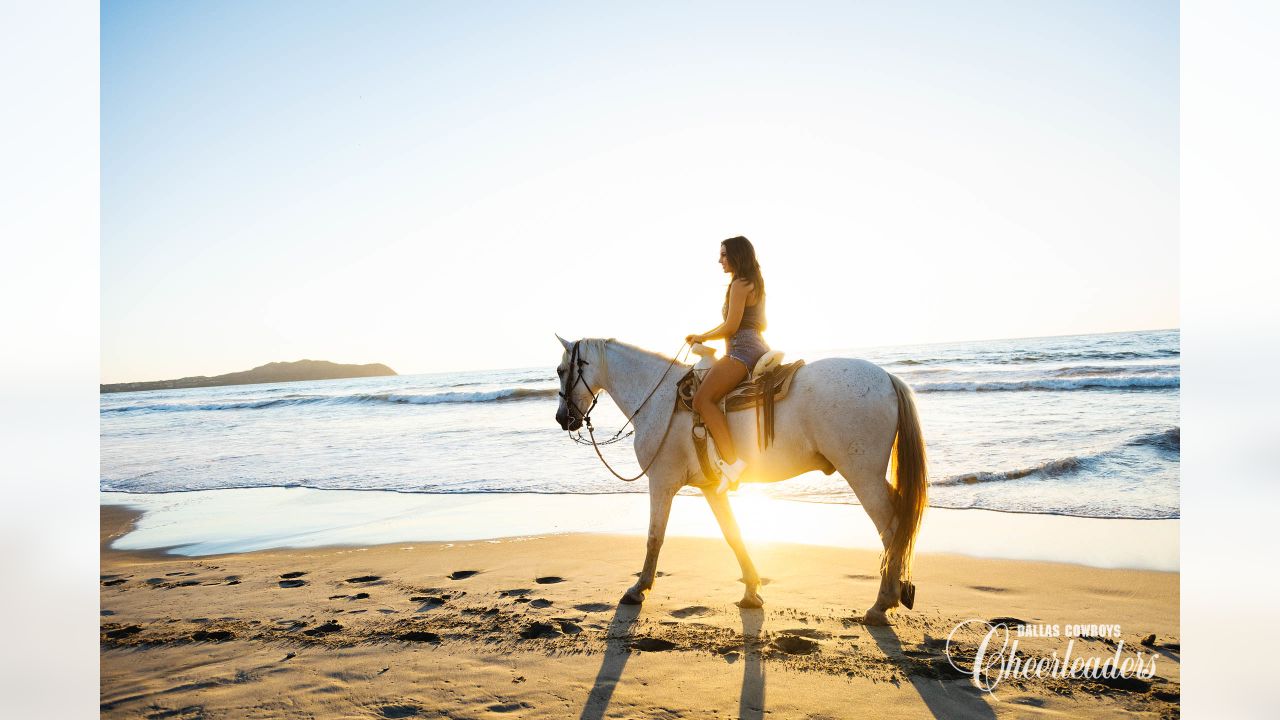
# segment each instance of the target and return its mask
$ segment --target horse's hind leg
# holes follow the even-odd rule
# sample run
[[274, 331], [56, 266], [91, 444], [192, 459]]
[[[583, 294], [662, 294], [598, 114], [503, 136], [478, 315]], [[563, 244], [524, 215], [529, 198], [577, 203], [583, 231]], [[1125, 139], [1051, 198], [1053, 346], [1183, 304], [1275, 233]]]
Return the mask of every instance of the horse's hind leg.
[[[837, 468], [853, 490], [859, 501], [872, 520], [887, 552], [893, 536], [894, 512], [891, 487], [884, 476], [884, 466], [874, 470], [862, 463], [837, 463]], [[887, 611], [898, 605], [901, 591], [900, 569], [889, 565], [881, 573], [881, 583], [875, 604], [866, 611], [864, 620], [867, 624], [888, 625]]]

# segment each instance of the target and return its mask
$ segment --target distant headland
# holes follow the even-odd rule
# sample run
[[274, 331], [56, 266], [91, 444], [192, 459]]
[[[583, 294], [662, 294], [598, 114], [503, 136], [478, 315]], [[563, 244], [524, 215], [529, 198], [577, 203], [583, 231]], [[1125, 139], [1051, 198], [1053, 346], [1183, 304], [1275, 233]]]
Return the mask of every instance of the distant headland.
[[359, 365], [337, 363], [304, 359], [293, 362], [273, 362], [250, 370], [214, 376], [196, 376], [170, 380], [108, 384], [100, 384], [100, 393], [175, 389], [268, 383], [323, 380], [364, 377], [393, 376], [398, 374], [386, 365], [376, 363]]

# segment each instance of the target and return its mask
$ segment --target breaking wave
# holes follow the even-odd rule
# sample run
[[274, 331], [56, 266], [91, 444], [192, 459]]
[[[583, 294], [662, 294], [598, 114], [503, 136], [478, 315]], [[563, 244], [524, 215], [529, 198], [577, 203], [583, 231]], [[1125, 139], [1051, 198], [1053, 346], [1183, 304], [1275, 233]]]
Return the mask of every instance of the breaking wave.
[[1086, 470], [1094, 469], [1101, 463], [1129, 452], [1126, 448], [1139, 447], [1152, 447], [1168, 453], [1176, 454], [1180, 452], [1180, 428], [1176, 427], [1164, 431], [1140, 435], [1110, 450], [1091, 455], [1075, 456], [1052, 460], [1035, 466], [1011, 470], [964, 473], [940, 479], [931, 480], [930, 484], [937, 486], [953, 486], [1014, 480], [1035, 476], [1042, 478], [1055, 478], [1067, 476]]
[[1136, 350], [1057, 352], [1047, 351], [1043, 352], [999, 353], [987, 352], [945, 357], [910, 358], [893, 361], [887, 364], [908, 366], [946, 363], [1015, 364], [1053, 362], [1108, 361], [1143, 360], [1164, 360], [1180, 358], [1180, 349], [1158, 348], [1147, 350]]
[[1153, 376], [1124, 376], [1032, 379], [1012, 381], [970, 381], [924, 382], [912, 384], [912, 389], [918, 393], [943, 392], [998, 392], [1038, 390], [1047, 391], [1064, 391], [1106, 389], [1167, 389], [1180, 387], [1179, 376], [1157, 375]]
[[410, 404], [419, 405], [516, 401], [546, 397], [554, 397], [558, 392], [556, 388], [537, 388], [515, 387], [486, 391], [462, 392], [447, 392], [428, 394], [362, 394], [337, 396], [327, 395], [301, 395], [276, 398], [208, 403], [160, 403], [103, 408], [101, 414], [116, 413], [165, 412], [239, 410], [249, 410], [306, 405], [388, 404]]
[[1160, 450], [1177, 454], [1180, 453], [1180, 427], [1175, 427], [1164, 431], [1143, 435], [1133, 439], [1127, 444], [1131, 446], [1149, 446]]
[[930, 484], [941, 486], [971, 484], [1020, 479], [1034, 475], [1045, 477], [1058, 477], [1076, 472], [1086, 467], [1092, 462], [1093, 458], [1068, 457], [1063, 459], [1053, 460], [1033, 467], [1004, 471], [966, 473], [938, 480], [932, 480]]

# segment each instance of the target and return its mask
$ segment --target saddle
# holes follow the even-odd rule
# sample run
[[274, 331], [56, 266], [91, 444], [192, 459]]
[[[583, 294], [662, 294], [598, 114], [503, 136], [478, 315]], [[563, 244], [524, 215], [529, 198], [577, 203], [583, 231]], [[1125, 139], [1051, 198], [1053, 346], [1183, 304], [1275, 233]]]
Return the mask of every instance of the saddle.
[[[774, 409], [777, 401], [784, 399], [797, 372], [804, 364], [803, 359], [780, 365], [782, 353], [774, 351], [761, 358], [751, 376], [721, 399], [721, 406], [726, 414], [733, 411], [755, 409], [758, 447], [763, 450], [771, 444], [774, 434]], [[694, 413], [693, 439], [703, 478], [701, 482], [691, 483], [697, 487], [718, 483], [718, 473], [714, 469], [707, 452], [707, 432], [693, 406], [692, 401], [705, 370], [696, 366], [678, 381], [676, 411], [685, 410]]]

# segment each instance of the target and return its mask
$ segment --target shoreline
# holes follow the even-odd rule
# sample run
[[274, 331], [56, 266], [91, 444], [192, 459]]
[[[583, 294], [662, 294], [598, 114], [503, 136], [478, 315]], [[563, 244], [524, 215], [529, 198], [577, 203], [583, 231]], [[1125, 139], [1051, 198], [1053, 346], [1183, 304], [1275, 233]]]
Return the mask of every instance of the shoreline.
[[[859, 619], [876, 594], [878, 552], [775, 542], [752, 545], [752, 554], [766, 581], [764, 610], [740, 610], [732, 604], [741, 594], [737, 562], [722, 539], [669, 537], [659, 563], [660, 577], [643, 607], [616, 604], [643, 560], [644, 540], [638, 536], [572, 533], [512, 540], [306, 547], [186, 557], [156, 549], [112, 550], [145, 515], [116, 505], [101, 505], [101, 713], [103, 717], [336, 717], [601, 718], [614, 716], [680, 718], [841, 717], [873, 707], [877, 717], [1177, 716], [1180, 696], [1179, 574], [924, 553], [917, 559], [915, 610], [892, 612], [892, 628], [864, 626]], [[1110, 658], [1118, 641], [1158, 659], [1151, 680], [1006, 679], [989, 696], [948, 664], [945, 641], [957, 624], [972, 619], [1063, 624], [1119, 624], [1116, 637], [1076, 641], [1075, 654]], [[1024, 652], [1061, 652], [1065, 638], [1019, 638]]]
[[[647, 533], [648, 494], [560, 495], [529, 493], [411, 493], [365, 490], [318, 490], [306, 488], [259, 488], [190, 491], [158, 494], [100, 492], [101, 507], [127, 506], [144, 511], [133, 530], [115, 541], [116, 550], [166, 549], [171, 554], [191, 557], [286, 548], [369, 546], [407, 542], [508, 541], [576, 534], [637, 536]], [[929, 508], [916, 549], [922, 553], [942, 553], [981, 558], [1066, 563], [1094, 567], [1176, 572], [1179, 568], [1179, 519], [1109, 519], [968, 509]], [[778, 543], [879, 550], [879, 539], [860, 505], [810, 503], [773, 499], [748, 491], [735, 494], [731, 501], [748, 546], [754, 549]], [[723, 539], [706, 503], [697, 496], [676, 497], [667, 536]]]

